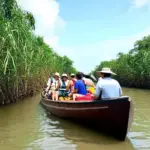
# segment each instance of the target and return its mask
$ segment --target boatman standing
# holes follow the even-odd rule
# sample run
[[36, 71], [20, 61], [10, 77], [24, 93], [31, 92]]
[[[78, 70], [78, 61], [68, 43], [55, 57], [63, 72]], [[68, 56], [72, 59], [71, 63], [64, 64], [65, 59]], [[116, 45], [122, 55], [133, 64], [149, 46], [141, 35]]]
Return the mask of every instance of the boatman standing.
[[116, 98], [121, 97], [122, 93], [122, 90], [120, 85], [118, 81], [114, 79], [111, 78], [111, 75], [116, 75], [116, 74], [112, 72], [110, 68], [102, 68], [102, 70], [97, 72], [101, 74], [100, 75], [101, 77], [96, 86], [95, 95], [95, 99], [101, 99]]

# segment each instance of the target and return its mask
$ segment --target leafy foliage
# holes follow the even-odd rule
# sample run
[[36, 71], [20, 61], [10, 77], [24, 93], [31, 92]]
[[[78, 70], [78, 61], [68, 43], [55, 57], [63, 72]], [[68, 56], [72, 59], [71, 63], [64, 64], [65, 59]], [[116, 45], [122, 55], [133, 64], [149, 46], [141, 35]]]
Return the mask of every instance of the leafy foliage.
[[97, 66], [94, 71], [91, 72], [91, 73], [96, 75], [96, 71], [102, 69], [102, 67], [110, 67], [113, 71], [117, 73], [116, 79], [118, 79], [123, 86], [137, 87], [140, 88], [150, 88], [150, 36], [147, 36], [140, 40], [136, 41], [136, 42], [133, 49], [131, 50], [126, 54], [120, 52], [117, 56], [117, 59], [109, 61], [104, 61], [100, 63], [101, 64]]
[[65, 72], [69, 72], [76, 71], [73, 66], [73, 62], [66, 56], [61, 57], [56, 53], [44, 42], [43, 38], [38, 36], [34, 35], [33, 31], [35, 28], [35, 19], [31, 13], [22, 11], [17, 5], [16, 0], [1, 0], [0, 7], [0, 75], [1, 73], [0, 82], [0, 104], [3, 104], [15, 101], [22, 98], [27, 95], [33, 94], [37, 89], [40, 89], [43, 82], [47, 81], [49, 74], [57, 71], [61, 73]]

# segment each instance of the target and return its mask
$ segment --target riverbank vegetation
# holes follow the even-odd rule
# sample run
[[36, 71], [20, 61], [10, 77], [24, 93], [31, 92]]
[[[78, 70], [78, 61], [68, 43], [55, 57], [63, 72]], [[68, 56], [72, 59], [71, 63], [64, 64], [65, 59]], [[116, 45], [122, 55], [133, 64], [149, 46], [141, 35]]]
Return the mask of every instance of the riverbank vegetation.
[[30, 12], [23, 11], [17, 4], [16, 0], [1, 0], [0, 7], [0, 75], [1, 73], [0, 80], [0, 104], [6, 104], [11, 102], [15, 102], [17, 99], [21, 99], [29, 95], [34, 93], [37, 89], [41, 89], [42, 83], [48, 80], [49, 74], [57, 71], [61, 73], [64, 72], [75, 72], [75, 68], [73, 66], [73, 62], [66, 56], [60, 56], [55, 52], [44, 42], [43, 38], [34, 34], [35, 26], [35, 20], [33, 16]]
[[147, 36], [142, 39], [135, 42], [134, 48], [130, 50], [127, 54], [121, 52], [118, 54], [116, 59], [109, 61], [103, 61], [90, 73], [96, 75], [96, 71], [98, 71], [102, 69], [104, 67], [110, 67], [117, 75], [118, 76], [114, 76], [120, 83], [123, 86], [129, 87], [144, 88], [150, 89], [150, 36]]

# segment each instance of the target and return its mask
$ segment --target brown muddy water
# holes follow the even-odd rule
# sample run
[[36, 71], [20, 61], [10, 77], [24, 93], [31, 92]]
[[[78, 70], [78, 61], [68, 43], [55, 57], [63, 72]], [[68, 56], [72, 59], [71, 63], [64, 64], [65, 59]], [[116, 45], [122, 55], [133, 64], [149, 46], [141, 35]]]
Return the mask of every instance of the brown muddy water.
[[56, 117], [46, 114], [45, 110], [39, 104], [40, 98], [40, 94], [33, 97], [25, 100], [21, 102], [0, 108], [0, 150], [150, 150], [150, 90], [144, 90], [123, 88], [124, 95], [129, 95], [133, 100], [135, 104], [135, 113], [134, 122], [131, 131], [128, 135], [128, 137], [125, 142], [121, 142], [116, 140], [111, 137], [106, 136], [100, 133], [84, 128], [79, 125], [71, 123], [72, 122], [62, 120]]

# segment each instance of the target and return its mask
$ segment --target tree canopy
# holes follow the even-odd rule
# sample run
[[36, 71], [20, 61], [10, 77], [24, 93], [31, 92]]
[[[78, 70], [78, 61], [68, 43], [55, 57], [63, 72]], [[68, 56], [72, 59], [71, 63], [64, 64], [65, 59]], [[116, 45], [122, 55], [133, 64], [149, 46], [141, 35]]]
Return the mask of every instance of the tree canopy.
[[96, 75], [96, 71], [102, 69], [102, 67], [110, 67], [117, 75], [118, 76], [114, 76], [123, 86], [127, 86], [141, 88], [150, 88], [150, 36], [148, 35], [140, 40], [136, 41], [134, 45], [134, 48], [132, 49], [127, 53], [126, 54], [121, 52], [119, 54], [118, 52], [117, 58], [113, 60], [100, 62], [100, 64], [90, 73]]

